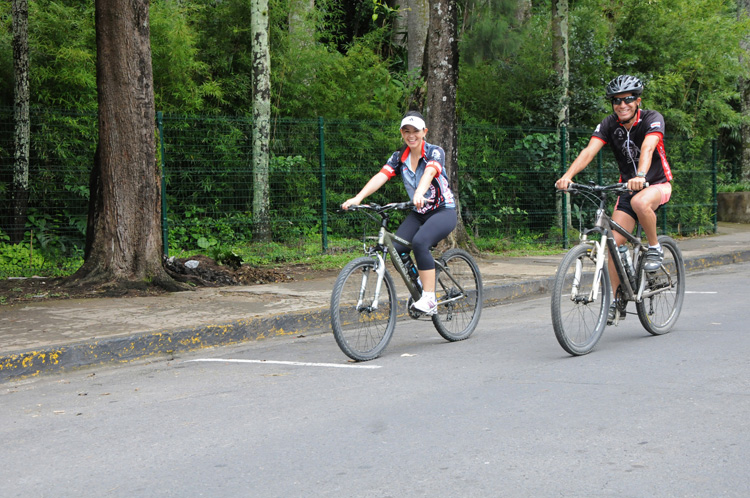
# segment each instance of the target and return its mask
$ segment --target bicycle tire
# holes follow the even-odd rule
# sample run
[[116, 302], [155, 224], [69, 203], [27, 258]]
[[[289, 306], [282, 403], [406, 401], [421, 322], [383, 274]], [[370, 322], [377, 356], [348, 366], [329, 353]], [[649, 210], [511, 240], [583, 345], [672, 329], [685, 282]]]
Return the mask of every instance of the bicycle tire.
[[[481, 276], [478, 266], [469, 253], [464, 250], [455, 248], [448, 250], [441, 256], [440, 261], [448, 270], [450, 274], [456, 281], [451, 280], [447, 274], [436, 267], [436, 296], [438, 304], [438, 309], [436, 314], [432, 316], [433, 323], [439, 334], [448, 341], [454, 342], [467, 339], [475, 330], [481, 315], [483, 300], [483, 289]], [[456, 282], [463, 288], [465, 296], [461, 299], [443, 304], [439, 303], [461, 294]]]
[[[602, 277], [599, 281], [598, 300], [586, 303], [586, 297], [592, 294], [596, 269], [596, 264], [591, 253], [594, 246], [588, 245], [578, 245], [570, 250], [565, 256], [559, 266], [556, 274], [552, 293], [551, 308], [554, 333], [561, 347], [571, 355], [578, 356], [587, 354], [593, 350], [600, 338], [606, 326], [608, 309], [610, 304], [610, 282], [606, 262], [602, 267]], [[577, 268], [581, 268], [578, 286], [574, 293], [574, 283]]]
[[639, 319], [644, 328], [653, 335], [661, 335], [670, 331], [678, 319], [683, 303], [685, 288], [685, 267], [681, 251], [674, 240], [667, 236], [659, 236], [658, 240], [664, 251], [664, 261], [660, 269], [652, 273], [644, 272], [645, 257], [640, 258], [638, 266], [639, 284], [641, 279], [646, 278], [645, 291], [661, 288], [669, 289], [644, 299], [636, 303], [636, 308]]
[[[332, 293], [330, 310], [332, 327], [335, 340], [342, 351], [349, 357], [357, 361], [366, 361], [374, 359], [381, 355], [391, 339], [397, 318], [397, 299], [394, 283], [389, 273], [385, 271], [377, 308], [375, 311], [371, 307], [373, 301], [377, 278], [375, 271], [379, 263], [377, 259], [364, 256], [349, 262], [338, 275]], [[365, 290], [360, 304], [360, 289]], [[368, 279], [363, 286], [363, 277]]]

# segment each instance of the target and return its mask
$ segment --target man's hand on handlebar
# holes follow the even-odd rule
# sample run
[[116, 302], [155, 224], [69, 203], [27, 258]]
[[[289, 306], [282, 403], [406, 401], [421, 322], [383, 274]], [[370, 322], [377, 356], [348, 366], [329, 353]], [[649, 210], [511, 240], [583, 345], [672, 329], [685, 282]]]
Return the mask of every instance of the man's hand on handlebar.
[[648, 182], [647, 184], [644, 177], [634, 177], [627, 181], [627, 185], [629, 189], [635, 192], [639, 191], [648, 186]]
[[347, 199], [344, 203], [342, 203], [341, 207], [343, 210], [347, 210], [352, 206], [360, 205], [362, 200], [358, 200], [356, 197], [354, 198]]
[[555, 187], [559, 190], [567, 190], [572, 182], [572, 180], [564, 177], [562, 177], [555, 182]]

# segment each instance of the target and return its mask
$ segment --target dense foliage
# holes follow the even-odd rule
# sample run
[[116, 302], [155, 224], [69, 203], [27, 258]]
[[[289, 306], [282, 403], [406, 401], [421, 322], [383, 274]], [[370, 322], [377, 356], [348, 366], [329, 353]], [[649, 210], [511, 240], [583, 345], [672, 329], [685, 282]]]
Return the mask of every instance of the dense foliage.
[[[330, 213], [372, 175], [400, 142], [392, 125], [424, 87], [422, 79], [406, 73], [405, 47], [394, 42], [395, 21], [399, 13], [393, 0], [317, 0], [313, 9], [290, 16], [290, 0], [269, 0], [273, 118], [271, 177], [276, 239], [285, 243], [320, 232], [322, 210], [318, 117], [325, 119], [326, 207]], [[735, 2], [728, 0], [582, 0], [570, 3], [570, 121], [580, 134], [572, 137], [567, 157], [584, 145], [589, 132], [610, 110], [602, 97], [604, 84], [618, 73], [633, 73], [645, 80], [644, 106], [660, 110], [667, 119], [668, 149], [676, 174], [707, 171], [712, 139], [719, 137], [720, 173], [730, 171], [739, 147], [738, 76], [748, 69], [740, 64], [740, 39], [750, 28], [746, 18], [737, 19]], [[252, 222], [248, 205], [252, 190], [249, 143], [252, 89], [248, 0], [151, 0], [151, 36], [157, 109], [166, 114], [163, 126], [170, 239], [175, 248], [248, 242], [249, 236], [240, 228]], [[461, 187], [466, 225], [475, 236], [548, 236], [554, 232], [555, 198], [548, 187], [562, 166], [560, 140], [554, 128], [558, 85], [551, 58], [550, 0], [534, 1], [529, 17], [519, 16], [517, 0], [458, 0], [461, 13], [459, 86], [458, 90]], [[79, 245], [85, 225], [88, 176], [96, 143], [96, 60], [94, 6], [90, 0], [31, 0], [29, 14], [33, 192], [30, 196], [46, 208], [31, 210], [27, 227], [38, 248], [62, 251]], [[0, 3], [0, 109], [14, 105], [10, 1]], [[0, 198], [6, 203], [12, 166], [12, 114], [6, 110], [0, 118]], [[711, 208], [695, 207], [670, 215], [680, 227], [705, 227]], [[677, 185], [675, 192], [703, 203], [705, 173], [695, 173], [700, 180]], [[351, 222], [332, 214], [328, 233], [352, 235]], [[388, 185], [377, 201], [400, 195], [399, 185]], [[0, 250], [7, 243], [0, 226]]]
[[[609, 110], [601, 97], [603, 84], [618, 73], [633, 73], [643, 78], [647, 86], [645, 104], [664, 112], [670, 130], [696, 138], [716, 136], [720, 130], [736, 129], [740, 121], [737, 106], [737, 77], [748, 68], [740, 66], [740, 39], [750, 28], [746, 20], [738, 20], [733, 0], [633, 0], [629, 2], [583, 0], [571, 3], [570, 17], [571, 97], [571, 123], [577, 127], [591, 127]], [[291, 29], [289, 0], [270, 0], [272, 71], [274, 112], [277, 117], [390, 120], [400, 115], [419, 81], [411, 81], [405, 73], [404, 48], [393, 42], [395, 10], [393, 1], [317, 1], [315, 8], [296, 20], [297, 29]], [[516, 0], [458, 0], [462, 8], [459, 110], [462, 121], [510, 125], [553, 126], [556, 79], [552, 71], [549, 23], [549, 1], [532, 2], [535, 8], [527, 20], [518, 20]], [[248, 0], [194, 0], [183, 2], [156, 0], [151, 2], [151, 32], [157, 108], [166, 112], [246, 115], [250, 113], [252, 92]], [[88, 0], [31, 0], [29, 15], [32, 105], [80, 111], [96, 110], [94, 5]], [[13, 106], [10, 1], [0, 5], [0, 106]]]

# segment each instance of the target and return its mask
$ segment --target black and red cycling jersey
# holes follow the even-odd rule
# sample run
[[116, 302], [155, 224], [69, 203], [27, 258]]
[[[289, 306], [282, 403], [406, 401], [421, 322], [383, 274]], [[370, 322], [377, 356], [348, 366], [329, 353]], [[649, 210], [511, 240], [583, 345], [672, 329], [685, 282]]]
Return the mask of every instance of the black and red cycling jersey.
[[667, 160], [664, 144], [665, 121], [662, 115], [658, 111], [638, 109], [634, 123], [629, 131], [620, 122], [615, 114], [609, 115], [599, 124], [591, 136], [609, 145], [612, 149], [621, 173], [620, 181], [625, 182], [636, 176], [642, 145], [645, 137], [656, 133], [659, 137], [658, 144], [654, 151], [650, 167], [644, 179], [650, 184], [657, 184], [671, 181], [673, 177], [670, 166]]

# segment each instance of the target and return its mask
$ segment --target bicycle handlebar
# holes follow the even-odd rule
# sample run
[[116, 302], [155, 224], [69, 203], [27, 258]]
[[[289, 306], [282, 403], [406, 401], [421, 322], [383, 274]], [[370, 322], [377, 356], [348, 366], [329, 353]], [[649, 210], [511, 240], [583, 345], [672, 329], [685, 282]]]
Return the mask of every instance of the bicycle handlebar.
[[413, 208], [414, 206], [413, 202], [407, 201], [408, 202], [393, 203], [389, 203], [384, 205], [374, 204], [376, 203], [353, 205], [347, 209], [351, 211], [362, 209], [374, 211], [380, 214], [381, 213], [392, 210], [405, 210]]
[[[596, 193], [603, 192], [621, 192], [619, 193], [632, 192], [627, 186], [627, 183], [619, 183], [608, 185], [600, 185], [590, 184], [590, 185], [574, 183], [570, 183], [567, 189], [557, 189], [557, 191], [574, 193], [579, 191], [583, 191]], [[649, 186], [648, 182], [644, 182], [644, 188]]]

